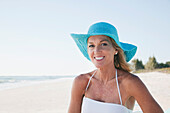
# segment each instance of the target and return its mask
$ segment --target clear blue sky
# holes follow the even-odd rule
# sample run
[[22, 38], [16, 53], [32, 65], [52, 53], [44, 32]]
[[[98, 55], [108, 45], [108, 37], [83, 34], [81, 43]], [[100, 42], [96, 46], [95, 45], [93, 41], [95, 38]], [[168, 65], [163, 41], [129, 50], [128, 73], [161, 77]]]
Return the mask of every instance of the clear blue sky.
[[87, 60], [80, 52], [70, 35], [70, 33], [86, 33], [90, 25], [99, 21], [104, 21], [112, 23], [117, 28], [120, 40], [123, 42], [128, 42], [137, 45], [138, 47], [137, 53], [134, 58], [140, 59], [145, 64], [150, 56], [155, 56], [158, 62], [165, 62], [170, 60], [170, 27], [170, 0], [97, 0], [83, 0], [85, 1], [77, 0], [0, 0], [0, 75], [75, 75], [93, 70], [95, 68], [92, 63]]

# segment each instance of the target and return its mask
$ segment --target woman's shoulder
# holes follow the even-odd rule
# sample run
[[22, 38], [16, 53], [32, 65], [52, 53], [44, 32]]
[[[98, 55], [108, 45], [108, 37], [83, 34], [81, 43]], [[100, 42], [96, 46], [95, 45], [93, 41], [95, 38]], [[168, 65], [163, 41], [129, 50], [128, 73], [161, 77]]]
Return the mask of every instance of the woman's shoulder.
[[124, 72], [125, 77], [124, 75], [123, 79], [123, 83], [127, 90], [131, 91], [129, 92], [135, 91], [135, 92], [139, 90], [145, 89], [147, 87], [145, 85], [140, 78], [141, 77], [139, 77], [136, 75], [132, 73], [126, 72]]
[[139, 85], [144, 85], [141, 79], [136, 75], [132, 73], [124, 71], [120, 71], [120, 77], [123, 84], [127, 87], [129, 87]]
[[92, 75], [93, 71], [91, 72], [81, 74], [76, 77], [75, 77], [74, 81], [79, 82], [87, 82]]
[[122, 79], [123, 80], [127, 82], [137, 81], [141, 79], [136, 75], [132, 73], [121, 70], [120, 69], [120, 74], [119, 75]]
[[77, 86], [77, 88], [82, 90], [85, 91], [85, 89], [91, 76], [93, 75], [91, 74], [95, 71], [91, 71], [93, 72], [89, 72], [87, 73], [81, 74], [74, 78], [73, 85]]

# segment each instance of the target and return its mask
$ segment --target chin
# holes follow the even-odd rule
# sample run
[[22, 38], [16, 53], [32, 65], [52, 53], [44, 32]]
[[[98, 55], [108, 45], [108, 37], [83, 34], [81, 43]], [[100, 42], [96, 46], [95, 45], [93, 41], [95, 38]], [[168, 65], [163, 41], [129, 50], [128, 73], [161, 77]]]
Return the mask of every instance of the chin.
[[99, 64], [94, 64], [96, 68], [103, 68], [104, 66], [105, 65]]
[[[104, 68], [112, 66], [114, 66], [114, 63], [101, 62], [99, 63], [95, 62], [95, 64], [93, 61], [94, 66], [97, 68]], [[110, 62], [112, 62], [111, 60]]]

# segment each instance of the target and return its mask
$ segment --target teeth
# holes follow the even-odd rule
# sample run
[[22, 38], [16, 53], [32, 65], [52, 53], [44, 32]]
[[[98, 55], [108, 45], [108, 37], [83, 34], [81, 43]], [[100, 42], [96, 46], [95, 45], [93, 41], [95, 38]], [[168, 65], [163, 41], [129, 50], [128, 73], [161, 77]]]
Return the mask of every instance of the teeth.
[[100, 60], [104, 58], [105, 57], [95, 57], [96, 60]]

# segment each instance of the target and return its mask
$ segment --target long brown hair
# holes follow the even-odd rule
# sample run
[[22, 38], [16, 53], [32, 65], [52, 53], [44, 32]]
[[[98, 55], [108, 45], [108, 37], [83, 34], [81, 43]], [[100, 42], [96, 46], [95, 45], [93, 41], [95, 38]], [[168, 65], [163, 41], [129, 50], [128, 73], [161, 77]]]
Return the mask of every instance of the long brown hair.
[[130, 65], [126, 62], [126, 58], [124, 54], [124, 52], [117, 44], [114, 40], [115, 39], [113, 39], [109, 37], [109, 38], [111, 41], [113, 47], [118, 51], [117, 55], [114, 56], [114, 62], [115, 68], [123, 70], [129, 72], [131, 71]]

